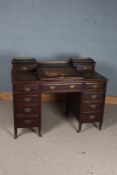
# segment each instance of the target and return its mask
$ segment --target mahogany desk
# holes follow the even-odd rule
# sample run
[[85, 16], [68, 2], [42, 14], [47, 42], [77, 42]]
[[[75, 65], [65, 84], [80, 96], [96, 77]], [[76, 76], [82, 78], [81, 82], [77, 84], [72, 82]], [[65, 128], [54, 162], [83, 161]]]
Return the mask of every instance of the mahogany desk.
[[17, 128], [27, 128], [38, 127], [38, 132], [41, 137], [41, 104], [42, 100], [41, 97], [42, 93], [67, 93], [68, 96], [67, 101], [67, 106], [66, 113], [68, 113], [69, 109], [71, 110], [78, 120], [79, 126], [78, 131], [82, 130], [81, 129], [82, 123], [92, 123], [99, 122], [99, 130], [102, 126], [104, 109], [107, 79], [95, 71], [95, 63], [93, 59], [89, 58], [74, 59], [70, 59], [67, 61], [51, 61], [39, 62], [34, 59], [29, 59], [17, 58], [12, 60], [12, 80], [13, 92], [14, 124], [14, 128], [15, 138], [17, 138]]

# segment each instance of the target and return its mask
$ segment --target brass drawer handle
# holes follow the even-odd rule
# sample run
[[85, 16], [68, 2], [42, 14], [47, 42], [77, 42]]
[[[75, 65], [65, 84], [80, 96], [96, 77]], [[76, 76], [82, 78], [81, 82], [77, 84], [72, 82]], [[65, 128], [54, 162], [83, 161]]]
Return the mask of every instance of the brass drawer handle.
[[90, 115], [89, 117], [90, 119], [94, 119], [95, 117], [95, 115]]
[[93, 85], [93, 89], [94, 87], [95, 89], [99, 87], [98, 85]]
[[31, 90], [31, 87], [24, 87], [24, 89], [27, 93], [28, 92]]
[[24, 120], [25, 125], [26, 124], [30, 124], [32, 120]]
[[24, 98], [24, 101], [27, 102], [31, 102], [32, 98]]
[[89, 106], [93, 109], [97, 109], [96, 108], [97, 105], [93, 104], [95, 105], [91, 105]]
[[87, 66], [83, 66], [83, 70], [87, 70], [89, 68]]
[[32, 108], [24, 108], [24, 112], [28, 112], [26, 113], [31, 112]]
[[55, 89], [55, 86], [49, 86], [50, 89], [53, 90]]
[[77, 86], [73, 85], [70, 85], [69, 88], [71, 89], [73, 89]]
[[95, 95], [91, 95], [92, 100], [93, 99], [95, 99], [99, 96]]
[[20, 69], [23, 71], [25, 71], [29, 68], [27, 67], [22, 67]]

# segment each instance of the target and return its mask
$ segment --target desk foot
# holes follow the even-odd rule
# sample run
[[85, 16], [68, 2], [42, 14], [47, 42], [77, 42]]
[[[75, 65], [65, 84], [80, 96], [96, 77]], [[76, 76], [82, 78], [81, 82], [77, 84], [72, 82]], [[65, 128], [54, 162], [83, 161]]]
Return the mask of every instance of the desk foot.
[[38, 136], [41, 137], [42, 137], [42, 134], [40, 128], [38, 128]]
[[102, 128], [102, 122], [100, 122], [99, 125], [99, 130], [103, 129]]
[[14, 128], [14, 139], [18, 138], [17, 137], [17, 128]]
[[79, 127], [77, 131], [79, 133], [81, 131], [82, 127], [82, 123], [79, 122]]

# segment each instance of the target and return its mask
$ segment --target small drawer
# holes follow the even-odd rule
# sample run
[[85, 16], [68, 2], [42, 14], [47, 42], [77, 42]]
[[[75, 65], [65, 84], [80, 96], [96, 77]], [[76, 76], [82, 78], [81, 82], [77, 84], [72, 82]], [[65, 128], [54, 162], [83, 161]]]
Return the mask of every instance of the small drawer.
[[86, 114], [82, 114], [81, 118], [82, 122], [90, 123], [91, 122], [99, 122], [101, 120], [102, 114], [103, 113], [90, 113]]
[[60, 91], [78, 91], [78, 89], [82, 89], [82, 85], [84, 84], [80, 83], [74, 84], [70, 83], [72, 84], [46, 84], [42, 85], [42, 91], [47, 91], [52, 92], [55, 91], [53, 92]]
[[104, 93], [102, 92], [97, 93], [99, 92], [95, 93], [90, 92], [92, 93], [88, 92], [90, 93], [87, 92], [83, 94], [85, 95], [83, 96], [85, 100], [103, 100], [104, 98]]
[[92, 82], [88, 83], [89, 82], [86, 83], [85, 84], [85, 88], [87, 89], [91, 89], [95, 91], [96, 90], [103, 90], [105, 87], [105, 83], [96, 83], [98, 82], [94, 83], [90, 83]]
[[101, 111], [103, 108], [103, 103], [101, 102], [95, 102], [85, 101], [83, 104], [83, 112], [96, 111]]
[[39, 99], [38, 95], [15, 95], [15, 102], [18, 103], [23, 103], [28, 104], [33, 103], [31, 104], [36, 103], [36, 105], [39, 101]]
[[37, 64], [22, 64], [18, 65], [14, 64], [13, 67], [13, 71], [32, 71], [36, 70]]
[[39, 106], [37, 105], [30, 105], [32, 104], [28, 105], [16, 104], [16, 114], [24, 114], [29, 115], [27, 114], [31, 115], [29, 114], [35, 115], [39, 113]]
[[77, 68], [76, 66], [77, 70], [82, 71], [90, 71], [94, 69], [94, 64], [77, 64]]
[[24, 94], [26, 94], [29, 93], [27, 94], [32, 93], [37, 93], [39, 89], [39, 88], [38, 84], [22, 84], [24, 85], [20, 84], [16, 84], [18, 85], [14, 85], [13, 88], [15, 93]]
[[27, 118], [29, 117], [25, 117], [19, 118], [21, 117], [17, 118], [16, 117], [16, 121], [17, 127], [21, 128], [30, 127], [38, 127], [39, 125], [39, 118], [35, 118], [31, 117]]

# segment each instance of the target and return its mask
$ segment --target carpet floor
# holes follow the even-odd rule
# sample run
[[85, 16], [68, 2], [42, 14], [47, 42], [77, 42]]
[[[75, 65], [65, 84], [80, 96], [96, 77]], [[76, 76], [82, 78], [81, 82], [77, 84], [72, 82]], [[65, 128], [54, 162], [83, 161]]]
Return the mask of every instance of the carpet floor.
[[117, 105], [106, 105], [105, 110], [103, 126], [101, 132], [95, 127], [91, 124], [83, 124], [82, 131], [79, 133], [76, 132], [78, 125], [77, 121], [71, 113], [69, 117], [64, 117], [64, 104], [50, 103], [43, 103], [42, 108], [42, 131], [43, 136], [40, 138], [37, 133], [32, 131], [28, 129], [18, 129], [18, 137], [15, 141], [14, 137], [12, 101], [0, 101], [0, 175], [117, 175]]

